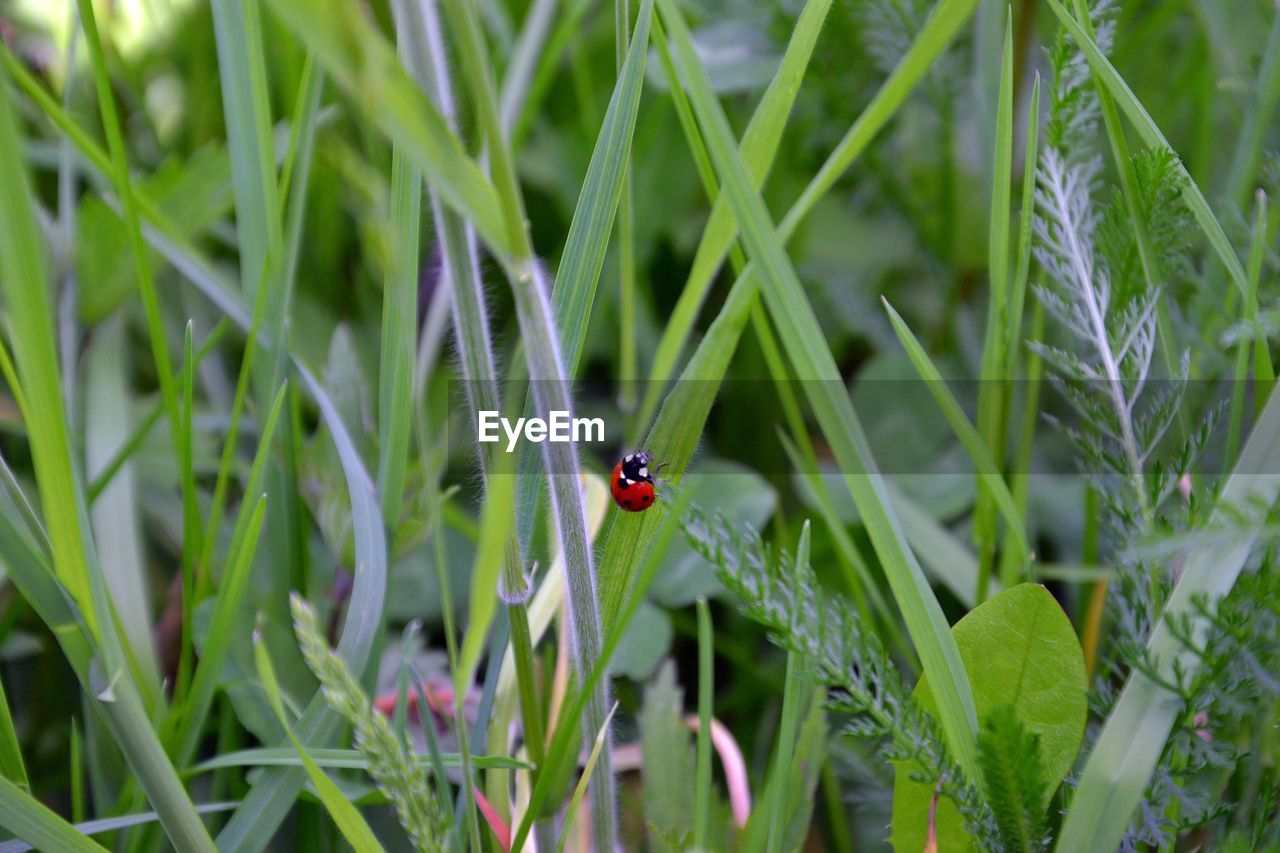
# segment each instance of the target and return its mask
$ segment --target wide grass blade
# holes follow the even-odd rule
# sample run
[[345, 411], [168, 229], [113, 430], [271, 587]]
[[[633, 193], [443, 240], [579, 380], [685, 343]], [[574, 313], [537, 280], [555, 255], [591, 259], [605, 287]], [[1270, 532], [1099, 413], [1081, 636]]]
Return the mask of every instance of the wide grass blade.
[[[1139, 670], [1131, 672], [1085, 765], [1055, 847], [1057, 851], [1112, 850], [1119, 845], [1165, 747], [1166, 741], [1184, 706], [1180, 696], [1165, 686], [1194, 676], [1202, 660], [1194, 650], [1201, 647], [1210, 624], [1204, 613], [1231, 590], [1256, 544], [1258, 535], [1243, 529], [1229, 540], [1218, 538], [1190, 547], [1178, 580], [1144, 650], [1164, 685]], [[1232, 519], [1239, 525], [1241, 512], [1252, 517], [1275, 504], [1280, 492], [1280, 396], [1273, 392], [1219, 497], [1211, 522]]]
[[576, 374], [591, 311], [613, 223], [621, 197], [644, 79], [645, 60], [648, 52], [651, 2], [643, 2], [638, 15], [631, 46], [623, 63], [583, 183], [555, 279], [552, 295], [553, 314], [560, 332], [562, 354], [568, 378]]
[[673, 38], [695, 110], [703, 127], [712, 158], [738, 221], [744, 245], [758, 268], [761, 287], [780, 336], [825, 435], [832, 448], [882, 564], [939, 703], [939, 720], [956, 761], [970, 778], [977, 778], [975, 733], [977, 720], [966, 674], [947, 621], [902, 533], [863, 431], [816, 318], [747, 169], [734, 143], [727, 120], [693, 47], [689, 32], [672, 0], [658, 0], [665, 25]]
[[90, 839], [7, 778], [0, 778], [0, 826], [37, 848], [48, 850], [66, 851], [66, 853], [104, 853], [105, 849]]
[[0, 172], [7, 176], [0, 189], [0, 280], [10, 328], [17, 332], [10, 339], [23, 402], [22, 408], [57, 576], [79, 607], [91, 637], [97, 631], [97, 617], [91, 605], [84, 540], [79, 517], [70, 443], [59, 375], [56, 344], [53, 330], [44, 243], [37, 222], [7, 80], [0, 79]]

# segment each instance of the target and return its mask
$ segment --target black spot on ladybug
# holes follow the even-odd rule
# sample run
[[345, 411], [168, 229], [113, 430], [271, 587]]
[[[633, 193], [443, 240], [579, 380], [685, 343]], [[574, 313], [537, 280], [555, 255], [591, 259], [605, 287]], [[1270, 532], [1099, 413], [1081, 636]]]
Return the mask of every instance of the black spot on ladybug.
[[622, 502], [623, 506], [630, 507], [634, 505], [630, 498], [624, 498]]
[[651, 501], [651, 497], [647, 494], [643, 495], [642, 496], [642, 501], [647, 504]]

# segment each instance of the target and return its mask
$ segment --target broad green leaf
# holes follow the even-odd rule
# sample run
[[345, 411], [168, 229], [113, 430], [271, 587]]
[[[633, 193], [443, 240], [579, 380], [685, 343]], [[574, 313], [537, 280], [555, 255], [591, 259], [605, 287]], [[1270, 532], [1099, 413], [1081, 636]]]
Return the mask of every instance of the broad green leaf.
[[[975, 706], [982, 719], [995, 707], [1009, 704], [1028, 731], [1039, 736], [1045, 788], [1051, 795], [1074, 762], [1081, 746], [1088, 709], [1083, 655], [1073, 627], [1057, 601], [1039, 584], [1021, 584], [988, 599], [951, 628], [972, 683]], [[898, 763], [896, 770], [892, 838], [896, 851], [923, 850], [934, 785], [911, 780], [908, 775], [919, 770], [915, 765]], [[940, 797], [936, 817], [939, 850], [955, 851], [972, 849], [959, 812], [951, 801]], [[927, 673], [912, 695], [922, 708], [935, 714], [936, 704]]]

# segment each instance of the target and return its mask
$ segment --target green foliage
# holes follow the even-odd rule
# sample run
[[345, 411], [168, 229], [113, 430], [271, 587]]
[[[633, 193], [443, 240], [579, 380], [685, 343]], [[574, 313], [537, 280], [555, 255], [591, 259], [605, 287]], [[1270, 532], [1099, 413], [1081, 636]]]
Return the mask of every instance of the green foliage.
[[[0, 849], [212, 849], [358, 848], [521, 849], [877, 850], [1013, 850], [1276, 849], [1280, 646], [1279, 401], [1275, 396], [1280, 19], [1271, 0], [1217, 2], [900, 0], [644, 0], [380, 0], [77, 4], [18, 2], [0, 27], [0, 835]], [[567, 410], [606, 421], [606, 442], [502, 449], [469, 441], [477, 410]], [[613, 510], [603, 472], [637, 446], [660, 460], [657, 505], [642, 514]]]
[[1047, 817], [1045, 804], [1050, 793], [1044, 784], [1044, 774], [1039, 748], [1039, 736], [1028, 731], [1012, 705], [1001, 705], [992, 709], [985, 717], [979, 739], [979, 752], [985, 794], [1006, 849], [1032, 853], [1047, 845]]
[[373, 709], [370, 700], [348, 668], [345, 660], [330, 649], [319, 627], [314, 610], [296, 594], [291, 599], [294, 627], [306, 663], [319, 681], [326, 701], [354, 728], [356, 746], [368, 762], [368, 772], [394, 805], [400, 822], [416, 848], [423, 851], [445, 850], [448, 831], [443, 812], [429, 784], [424, 766], [408, 758], [406, 744], [396, 736], [387, 719]]

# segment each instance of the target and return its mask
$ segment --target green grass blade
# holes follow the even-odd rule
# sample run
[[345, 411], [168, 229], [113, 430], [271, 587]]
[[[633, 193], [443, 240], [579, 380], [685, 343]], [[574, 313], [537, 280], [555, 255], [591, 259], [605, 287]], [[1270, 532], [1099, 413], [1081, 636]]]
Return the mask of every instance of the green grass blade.
[[[191, 768], [190, 773], [199, 774], [232, 767], [301, 766], [301, 760], [292, 747], [260, 747], [217, 755]], [[315, 763], [322, 768], [363, 770], [368, 768], [368, 759], [357, 750], [336, 748], [312, 748], [307, 751]], [[504, 756], [471, 756], [477, 768], [530, 769], [531, 764]], [[440, 757], [444, 766], [449, 769], [457, 769], [462, 766], [461, 757], [458, 753], [442, 753]], [[416, 759], [425, 765], [435, 760], [430, 755], [417, 755]]]
[[602, 750], [608, 740], [608, 726], [619, 706], [615, 702], [593, 741], [593, 745], [565, 813], [564, 826], [557, 852], [563, 853], [565, 845], [572, 833], [571, 828], [577, 811], [586, 795], [590, 780], [594, 772]]
[[[1055, 847], [1059, 851], [1116, 849], [1144, 792], [1183, 704], [1178, 696], [1140, 671], [1132, 671], [1085, 765]], [[1230, 541], [1216, 540], [1190, 548], [1179, 578], [1146, 647], [1150, 660], [1157, 662], [1159, 676], [1168, 683], [1194, 676], [1202, 659], [1187, 649], [1184, 633], [1189, 627], [1192, 647], [1199, 647], [1209, 626], [1200, 608], [1211, 607], [1232, 589], [1258, 539], [1244, 530]], [[1222, 491], [1211, 523], [1256, 512], [1256, 508], [1274, 506], [1280, 491], [1280, 433], [1280, 394], [1272, 394]]]
[[0, 775], [22, 789], [29, 792], [30, 788], [25, 765], [7, 697], [1, 683], [0, 685]]
[[65, 410], [62, 398], [43, 240], [37, 222], [7, 80], [0, 79], [0, 172], [7, 176], [0, 190], [0, 280], [10, 328], [21, 331], [11, 339], [15, 364], [25, 405], [23, 410], [46, 523], [52, 547], [53, 565], [59, 580], [80, 608], [91, 636], [97, 632], [97, 618], [91, 606], [83, 533], [75, 508], [77, 499]]
[[[882, 301], [895, 331], [909, 358], [926, 384], [953, 431], [970, 456], [979, 480], [984, 485], [1012, 533], [1017, 550], [1016, 558], [1025, 563], [1030, 551], [1025, 531], [1023, 518], [983, 438], [970, 421], [923, 347], [900, 316], [882, 296]], [[979, 592], [974, 599], [978, 605], [984, 600], [983, 592], [990, 581], [979, 576]]]
[[[770, 853], [779, 853], [785, 841], [789, 784], [794, 770], [792, 763], [799, 722], [807, 680], [804, 675], [804, 662], [800, 654], [793, 649], [787, 652], [786, 677], [776, 751], [769, 787], [770, 792], [768, 832], [766, 850]], [[796, 552], [792, 588], [796, 588], [801, 578], [808, 570], [810, 546], [810, 522], [805, 520]], [[800, 615], [797, 609], [791, 613], [793, 630]]]
[[[830, 0], [809, 0], [799, 16], [778, 69], [744, 131], [740, 148], [757, 188], [762, 185], [774, 162], [785, 126], [830, 7]], [[717, 196], [697, 250], [687, 281], [664, 329], [655, 352], [639, 420], [641, 425], [647, 425], [657, 407], [666, 380], [672, 375], [681, 352], [687, 344], [694, 323], [726, 254], [735, 240], [736, 226], [726, 196]], [[683, 93], [674, 77], [670, 82], [673, 98], [682, 99]]]
[[[1087, 58], [1092, 69], [1109, 91], [1117, 104], [1126, 114], [1145, 144], [1153, 148], [1173, 150], [1164, 135], [1129, 87], [1097, 45], [1057, 0], [1046, 0], [1061, 24], [1070, 34]], [[1213, 249], [1242, 293], [1247, 290], [1247, 276], [1238, 256], [1200, 189], [1178, 159], [1178, 169], [1184, 179], [1183, 198], [1197, 221]]]
[[91, 0], [76, 0], [89, 54], [110, 157], [112, 181], [120, 200], [126, 231], [138, 278], [139, 291], [142, 298], [153, 357], [160, 385], [161, 394], [172, 435], [179, 435], [181, 427], [179, 404], [158, 301], [147, 249], [141, 235], [137, 202], [134, 196], [122, 131]]
[[0, 778], [0, 826], [37, 848], [75, 853], [104, 853], [105, 849], [90, 839], [7, 778]]
[[420, 218], [422, 202], [422, 181], [419, 172], [410, 163], [398, 147], [392, 155], [392, 226], [394, 237], [392, 256], [384, 285], [379, 380], [379, 456], [377, 480], [385, 521], [389, 529], [395, 530], [399, 521], [408, 459], [412, 406], [413, 371], [415, 363], [418, 308]]
[[[1243, 320], [1247, 323], [1256, 323], [1258, 311], [1258, 292], [1265, 249], [1268, 210], [1266, 194], [1260, 189], [1256, 196], [1255, 212], [1247, 270], [1249, 284], [1242, 307]], [[1239, 444], [1245, 408], [1245, 392], [1247, 388], [1250, 350], [1257, 345], [1246, 336], [1237, 346], [1229, 410], [1229, 415], [1224, 458], [1235, 459]], [[1270, 388], [1262, 389], [1267, 377], [1258, 375], [1256, 394], [1269, 393]]]
[[649, 39], [651, 0], [645, 0], [640, 9], [629, 51], [623, 64], [583, 182], [552, 291], [552, 309], [561, 337], [561, 349], [567, 376], [575, 376], [613, 223], [622, 193], [643, 82]]
[[956, 761], [970, 778], [977, 778], [975, 731], [977, 722], [968, 680], [945, 617], [903, 535], [870, 452], [869, 446], [817, 321], [761, 199], [734, 143], [727, 120], [694, 49], [689, 32], [672, 0], [658, 0], [666, 28], [672, 35], [695, 109], [707, 137], [709, 149], [737, 219], [744, 244], [756, 265], [765, 299], [798, 377], [804, 382], [810, 403], [842, 469], [846, 472], [846, 482], [864, 520], [938, 700], [940, 722]]
[[172, 752], [180, 766], [185, 766], [190, 760], [213, 699], [248, 586], [266, 504], [263, 488], [265, 469], [272, 441], [285, 399], [286, 388], [281, 387], [262, 429], [259, 445], [245, 488], [246, 498], [241, 504], [220, 586], [214, 602], [208, 639], [183, 709]]
[[[1012, 12], [1010, 7], [1006, 19], [995, 129], [988, 245], [989, 300], [977, 405], [977, 431], [996, 466], [993, 470], [998, 476], [1003, 470], [1006, 417], [1004, 406], [1006, 399], [1005, 385], [1008, 377], [1004, 372], [1007, 351], [1014, 343], [1006, 339], [1010, 298], [1009, 273], [1013, 132], [1013, 57]], [[979, 474], [974, 522], [974, 537], [978, 547], [980, 571], [976, 601], [984, 601], [995, 555], [997, 535], [994, 506], [989, 479]]]
[[359, 853], [382, 850], [381, 845], [363, 817], [347, 796], [324, 772], [310, 756], [307, 749], [294, 732], [290, 725], [281, 700], [280, 690], [265, 644], [255, 635], [254, 649], [258, 675], [273, 712], [295, 749], [322, 803], [348, 843]]
[[[279, 187], [276, 174], [261, 25], [261, 5], [253, 0], [229, 0], [212, 5], [223, 106], [231, 167], [241, 279], [247, 303], [254, 304], [258, 287], [269, 288], [263, 325], [269, 342], [279, 341], [286, 307], [274, 267], [280, 263], [283, 238]], [[259, 402], [265, 407], [278, 386], [264, 370], [259, 378]]]
[[[699, 667], [698, 672], [698, 720], [694, 818], [694, 848], [701, 850], [708, 849], [710, 829], [711, 775], [711, 727], [714, 686], [714, 661], [713, 632], [709, 607], [705, 597], [699, 597], [696, 603], [698, 632]], [[805, 529], [807, 535], [807, 521]]]
[[[160, 675], [155, 655], [150, 591], [139, 510], [136, 468], [122, 460], [118, 475], [104, 493], [105, 499], [90, 506], [90, 518], [104, 573], [120, 616], [123, 635], [137, 663], [140, 679], [153, 695], [159, 693]], [[86, 474], [94, 479], [114, 455], [128, 443], [131, 395], [127, 380], [128, 332], [123, 312], [118, 312], [97, 325], [85, 352], [83, 386], [85, 418], [95, 428], [84, 431]], [[163, 412], [163, 404], [156, 406], [157, 415]]]
[[404, 149], [428, 181], [439, 190], [445, 201], [469, 219], [487, 244], [499, 253], [513, 250], [494, 187], [448, 129], [444, 118], [422, 93], [395, 58], [393, 49], [364, 16], [357, 5], [346, 3], [313, 4], [307, 0], [272, 0], [271, 7], [308, 47], [326, 71], [373, 123]]

